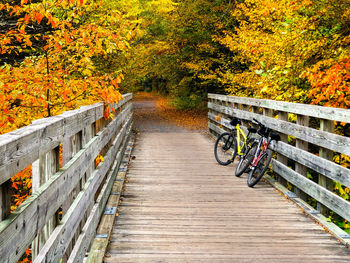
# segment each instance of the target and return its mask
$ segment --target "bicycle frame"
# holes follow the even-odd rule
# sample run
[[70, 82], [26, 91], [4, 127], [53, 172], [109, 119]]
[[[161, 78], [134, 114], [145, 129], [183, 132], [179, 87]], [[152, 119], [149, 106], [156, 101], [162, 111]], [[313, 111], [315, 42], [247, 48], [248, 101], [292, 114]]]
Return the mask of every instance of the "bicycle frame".
[[[256, 167], [256, 166], [258, 162], [266, 152], [270, 142], [269, 142], [267, 138], [263, 137], [259, 140], [259, 142], [256, 153], [255, 153], [253, 161], [251, 163], [252, 167]], [[263, 145], [263, 149], [259, 149], [261, 148], [261, 145]]]
[[[241, 129], [239, 124], [236, 125], [236, 129], [237, 137], [236, 135], [237, 141], [237, 154], [240, 156], [244, 155], [243, 154], [242, 149], [245, 145], [247, 140], [247, 137], [243, 130]], [[242, 148], [240, 144], [241, 140], [241, 136], [243, 137], [244, 141], [242, 145]]]

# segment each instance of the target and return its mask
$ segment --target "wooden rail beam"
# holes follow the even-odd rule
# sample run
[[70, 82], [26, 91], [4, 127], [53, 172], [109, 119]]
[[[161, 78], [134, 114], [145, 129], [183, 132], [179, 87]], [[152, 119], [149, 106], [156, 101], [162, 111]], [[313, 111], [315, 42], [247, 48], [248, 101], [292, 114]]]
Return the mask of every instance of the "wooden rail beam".
[[[123, 152], [125, 147], [124, 142], [130, 133], [132, 118], [132, 94], [125, 94], [123, 100], [116, 104], [118, 114], [112, 121], [106, 122], [106, 126], [101, 128], [99, 132], [95, 134], [95, 123], [103, 117], [103, 103], [82, 107], [77, 110], [66, 112], [61, 115], [41, 120], [34, 121], [32, 125], [4, 135], [0, 135], [0, 187], [2, 191], [0, 196], [2, 220], [0, 224], [0, 253], [4, 262], [16, 262], [21, 257], [28, 246], [33, 242], [33, 262], [59, 262], [70, 261], [75, 251], [86, 251], [91, 239], [85, 239], [84, 242], [79, 241], [85, 227], [91, 223], [90, 214], [97, 211], [93, 209], [98, 193], [100, 199], [104, 200], [103, 194], [107, 194], [102, 184], [110, 177], [106, 176], [115, 160], [119, 166], [120, 160], [120, 152]], [[9, 199], [4, 190], [11, 176], [20, 171], [33, 163], [33, 193], [21, 206], [8, 216]], [[104, 159], [95, 170], [95, 158], [107, 144], [108, 145]], [[64, 209], [62, 221], [57, 225], [56, 213], [60, 208]], [[60, 147], [61, 143], [63, 150], [63, 167], [59, 169]], [[78, 247], [85, 243], [83, 250]], [[66, 201], [68, 195], [71, 195], [70, 200]], [[100, 217], [98, 213], [93, 218]], [[72, 240], [71, 249], [68, 247]], [[103, 202], [98, 204], [102, 206]], [[102, 189], [100, 193], [98, 189]]]

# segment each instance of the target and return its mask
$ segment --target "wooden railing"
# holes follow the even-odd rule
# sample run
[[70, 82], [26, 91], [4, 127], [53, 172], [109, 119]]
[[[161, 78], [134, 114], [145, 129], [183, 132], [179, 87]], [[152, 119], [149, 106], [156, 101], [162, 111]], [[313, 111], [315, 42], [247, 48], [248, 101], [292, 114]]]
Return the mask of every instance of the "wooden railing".
[[[103, 103], [87, 106], [52, 117], [35, 121], [31, 125], [0, 136], [0, 201], [1, 205], [0, 240], [0, 248], [1, 262], [17, 262], [29, 246], [32, 250], [33, 262], [82, 262], [86, 252], [94, 235], [114, 180], [116, 171], [119, 167], [126, 143], [131, 132], [132, 120], [132, 94], [126, 94], [123, 99], [116, 105], [112, 105], [116, 110], [116, 116], [110, 120], [105, 120]], [[10, 197], [9, 186], [10, 178], [32, 164], [32, 195], [26, 200], [14, 211], [10, 214]], [[97, 166], [95, 161], [98, 155], [101, 162]]]
[[[311, 197], [317, 201], [317, 210], [327, 216], [330, 209], [350, 222], [350, 203], [333, 192], [333, 181], [339, 182], [345, 187], [350, 187], [350, 169], [333, 162], [334, 153], [350, 156], [350, 138], [343, 136], [334, 133], [334, 121], [350, 123], [350, 110], [269, 100], [248, 98], [213, 94], [208, 94], [209, 128], [211, 133], [215, 135], [219, 134], [230, 128], [227, 116], [235, 116], [244, 120], [251, 120], [255, 118], [281, 134], [282, 140], [271, 147], [278, 152], [277, 159], [272, 159], [272, 170], [278, 174], [280, 183], [293, 188], [292, 196], [307, 200]], [[318, 174], [318, 178], [313, 180], [307, 179], [307, 174]], [[288, 136], [291, 142], [288, 143]]]

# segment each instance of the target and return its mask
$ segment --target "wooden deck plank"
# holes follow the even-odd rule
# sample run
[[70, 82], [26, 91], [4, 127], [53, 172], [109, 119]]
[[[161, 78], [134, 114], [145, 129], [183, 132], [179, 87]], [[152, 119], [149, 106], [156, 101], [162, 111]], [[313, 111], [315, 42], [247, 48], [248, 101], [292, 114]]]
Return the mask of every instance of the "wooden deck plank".
[[224, 167], [217, 164], [213, 156], [213, 143], [200, 133], [145, 133], [140, 134], [136, 141], [132, 159], [127, 175], [116, 222], [113, 228], [108, 250], [103, 262], [214, 262], [308, 262], [350, 262], [350, 251], [302, 213], [300, 209], [265, 183], [260, 183], [253, 189], [247, 187], [245, 174], [240, 178], [234, 177], [234, 169], [232, 165]]

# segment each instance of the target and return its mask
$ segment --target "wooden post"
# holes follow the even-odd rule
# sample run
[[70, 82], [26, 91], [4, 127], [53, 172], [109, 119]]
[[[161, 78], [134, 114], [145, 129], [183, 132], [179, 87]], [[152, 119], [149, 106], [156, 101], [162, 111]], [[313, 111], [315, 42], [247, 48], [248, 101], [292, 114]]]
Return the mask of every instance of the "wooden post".
[[[96, 134], [104, 128], [108, 124], [108, 120], [105, 120], [104, 118], [100, 118], [102, 119], [97, 120], [95, 126], [95, 132]], [[106, 154], [108, 147], [111, 144], [107, 143], [105, 147], [101, 150], [100, 154], [104, 156]]]
[[234, 103], [234, 108], [240, 110], [241, 110], [241, 104], [237, 103]]
[[0, 186], [0, 221], [4, 220], [6, 218], [10, 215], [10, 204], [11, 196], [10, 192], [11, 186], [11, 180], [9, 180], [5, 182]]
[[[212, 103], [213, 101], [210, 97], [209, 99], [209, 94], [207, 95], [208, 97], [207, 96], [208, 100], [207, 103], [208, 113], [208, 117], [211, 112], [212, 114], [212, 110], [210, 109], [209, 108], [209, 103]], [[214, 134], [210, 128], [210, 124], [211, 122], [209, 118], [208, 119], [208, 130], [209, 134], [214, 135]]]
[[263, 115], [270, 117], [273, 117], [273, 110], [268, 108], [263, 108]]
[[[78, 133], [69, 138], [65, 138], [63, 144], [63, 148], [62, 152], [63, 156], [63, 167], [82, 147], [82, 132], [78, 132]], [[62, 212], [63, 216], [65, 215], [72, 203], [76, 196], [79, 192], [81, 188], [81, 181], [68, 196], [66, 200], [62, 205]], [[78, 234], [76, 234], [73, 239], [66, 251], [64, 256], [63, 258], [63, 262], [67, 261], [72, 250], [75, 242], [78, 237]], [[79, 227], [77, 231], [80, 231]]]
[[[288, 161], [288, 158], [285, 156], [281, 154], [278, 154], [277, 157], [277, 161], [281, 162], [282, 164], [287, 165]], [[278, 119], [284, 121], [288, 121], [288, 112], [284, 112], [280, 111], [278, 114]], [[280, 133], [282, 143], [283, 142], [288, 143], [288, 135], [283, 133]], [[287, 185], [286, 181], [283, 177], [279, 176], [278, 177], [278, 182], [281, 184], [285, 186]]]
[[[244, 104], [243, 106], [242, 104], [242, 110], [249, 112], [249, 105]], [[249, 127], [248, 123], [250, 122], [248, 121], [244, 121], [243, 124], [244, 126]]]
[[[297, 119], [296, 123], [299, 125], [304, 126], [308, 126], [309, 124], [309, 116], [301, 115], [297, 115]], [[296, 147], [299, 149], [308, 151], [308, 142], [298, 139], [296, 139]], [[295, 166], [295, 171], [300, 174], [306, 176], [307, 170], [307, 169], [305, 166], [298, 163], [296, 163]], [[304, 192], [299, 189], [295, 187], [295, 193], [302, 199], [306, 201], [308, 196]]]
[[[91, 124], [93, 125], [89, 125], [83, 129], [82, 134], [82, 146], [86, 145], [95, 135], [95, 124]], [[95, 161], [93, 160], [88, 164], [88, 167], [84, 176], [81, 181], [81, 189], [83, 188], [86, 182], [91, 176], [95, 168]], [[80, 225], [80, 229], [82, 229], [89, 215], [94, 204], [94, 202], [92, 201]]]
[[[322, 119], [320, 121], [320, 130], [332, 133], [334, 132], [334, 121]], [[333, 190], [333, 181], [330, 179], [320, 174], [319, 175], [318, 180], [318, 184], [331, 191]], [[328, 160], [332, 160], [333, 158], [333, 152], [330, 150], [321, 147], [319, 152], [319, 156]], [[328, 216], [329, 212], [329, 209], [323, 205], [319, 203], [317, 203], [317, 208], [323, 215]]]
[[228, 107], [231, 108], [235, 108], [235, 103], [229, 101], [228, 103]]
[[258, 114], [260, 114], [259, 107], [255, 106], [252, 106], [252, 112]]
[[[209, 130], [210, 134], [211, 134], [215, 137], [219, 136], [218, 135], [218, 133], [216, 131], [209, 128]], [[214, 98], [210, 98], [208, 102], [209, 102], [213, 104], [218, 104], [218, 100]], [[214, 111], [216, 110], [210, 109], [209, 108], [209, 113], [210, 113], [216, 116], [218, 115], [218, 112]], [[215, 124], [215, 122], [213, 120], [209, 119], [208, 122], [208, 127], [211, 124]]]
[[[40, 156], [39, 160], [35, 161], [32, 166], [32, 190], [33, 194], [37, 189], [38, 190], [40, 186], [49, 180], [49, 178], [57, 172], [59, 168], [59, 147], [58, 147], [41, 156]], [[36, 258], [40, 250], [46, 242], [57, 224], [57, 214], [54, 218], [50, 219], [48, 223], [42, 229], [34, 240], [32, 244], [32, 256], [33, 260]]]

